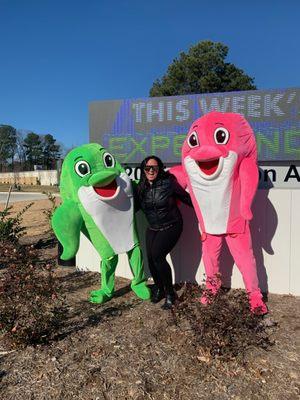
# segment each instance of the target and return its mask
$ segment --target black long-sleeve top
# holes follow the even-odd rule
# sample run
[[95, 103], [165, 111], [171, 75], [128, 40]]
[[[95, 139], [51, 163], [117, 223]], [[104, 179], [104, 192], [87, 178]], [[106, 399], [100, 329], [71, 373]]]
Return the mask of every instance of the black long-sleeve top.
[[135, 192], [136, 200], [138, 208], [141, 208], [149, 222], [150, 228], [157, 229], [161, 229], [174, 223], [182, 221], [182, 217], [177, 204], [177, 199], [190, 206], [193, 206], [189, 195], [178, 183], [175, 177], [171, 173], [167, 173], [163, 176], [150, 183], [146, 181], [142, 189], [139, 185]]

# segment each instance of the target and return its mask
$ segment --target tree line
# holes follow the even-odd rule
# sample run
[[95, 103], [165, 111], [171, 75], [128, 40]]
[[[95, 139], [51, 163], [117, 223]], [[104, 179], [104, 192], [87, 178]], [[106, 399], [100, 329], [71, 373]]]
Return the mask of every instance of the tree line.
[[42, 135], [31, 132], [24, 133], [9, 125], [0, 125], [0, 172], [28, 170], [34, 170], [35, 166], [39, 166], [43, 169], [56, 169], [56, 162], [61, 156], [63, 151], [62, 147], [51, 134]]

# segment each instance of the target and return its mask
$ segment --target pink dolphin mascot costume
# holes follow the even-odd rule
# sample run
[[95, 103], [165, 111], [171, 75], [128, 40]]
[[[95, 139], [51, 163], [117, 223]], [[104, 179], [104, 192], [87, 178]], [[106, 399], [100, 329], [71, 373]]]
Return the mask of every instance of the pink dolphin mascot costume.
[[[257, 189], [258, 181], [257, 153], [255, 137], [251, 127], [242, 115], [233, 113], [210, 112], [195, 121], [191, 127], [182, 148], [182, 165], [171, 169], [181, 185], [188, 188], [198, 218], [201, 234], [203, 258], [206, 274], [206, 287], [212, 295], [216, 294], [221, 284], [216, 276], [219, 272], [219, 258], [224, 237], [232, 255], [242, 275], [249, 299], [251, 311], [257, 313], [263, 314], [267, 313], [267, 308], [262, 299], [262, 295], [258, 285], [255, 259], [253, 253], [249, 222], [252, 218], [251, 205]], [[204, 304], [209, 303], [209, 297], [205, 293], [200, 300]]]

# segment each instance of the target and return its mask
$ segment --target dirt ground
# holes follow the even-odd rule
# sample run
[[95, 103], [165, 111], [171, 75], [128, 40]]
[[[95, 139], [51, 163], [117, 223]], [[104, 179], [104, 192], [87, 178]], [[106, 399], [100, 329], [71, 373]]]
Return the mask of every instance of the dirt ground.
[[[117, 278], [117, 295], [109, 302], [102, 305], [90, 304], [87, 300], [89, 291], [98, 288], [99, 275], [91, 272], [79, 272], [72, 268], [58, 268], [56, 272], [57, 279], [62, 285], [68, 307], [66, 321], [54, 342], [47, 345], [32, 346], [19, 350], [12, 350], [5, 346], [0, 335], [0, 398], [5, 400], [54, 399], [102, 400], [119, 399], [156, 399], [210, 399], [214, 400], [239, 399], [254, 399], [291, 400], [300, 398], [300, 364], [299, 360], [300, 336], [300, 301], [299, 297], [270, 294], [268, 299], [269, 315], [265, 321], [270, 339], [275, 344], [267, 349], [254, 346], [249, 347], [245, 353], [225, 361], [219, 358], [212, 358], [196, 340], [190, 324], [184, 319], [176, 321], [172, 312], [161, 310], [161, 304], [140, 301], [130, 290], [129, 281]], [[34, 243], [48, 231], [48, 222], [42, 211], [50, 207], [49, 200], [36, 201], [23, 217], [28, 234], [23, 240]], [[47, 259], [56, 258], [57, 250], [54, 245], [41, 250], [41, 256]], [[14, 210], [19, 211], [26, 203], [15, 203]], [[235, 290], [228, 292], [229, 299], [234, 299]]]
[[[12, 215], [14, 215], [22, 210], [23, 208], [31, 203], [33, 203], [31, 207], [24, 213], [23, 218], [23, 222], [22, 226], [26, 226], [27, 237], [33, 237], [38, 235], [42, 235], [46, 233], [50, 230], [49, 220], [45, 214], [45, 212], [51, 208], [51, 202], [48, 200], [39, 200], [31, 202], [30, 201], [22, 202], [17, 202], [13, 204]], [[5, 204], [0, 204], [0, 212], [4, 209]], [[59, 203], [59, 199], [56, 199], [57, 203]]]

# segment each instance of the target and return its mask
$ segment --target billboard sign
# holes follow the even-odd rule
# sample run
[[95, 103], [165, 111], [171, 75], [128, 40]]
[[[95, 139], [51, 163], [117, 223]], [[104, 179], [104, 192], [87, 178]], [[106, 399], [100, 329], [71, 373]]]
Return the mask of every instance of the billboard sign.
[[179, 96], [105, 101], [97, 101], [90, 103], [89, 113], [90, 123], [90, 142], [100, 143], [115, 155], [121, 163], [130, 164], [140, 163], [142, 159], [151, 154], [159, 155], [165, 163], [178, 163], [180, 159], [181, 147], [192, 122], [201, 116], [213, 110], [224, 112], [234, 112], [243, 114], [251, 125], [255, 133], [258, 147], [259, 160], [268, 162], [279, 161], [300, 161], [300, 88], [291, 88], [293, 89], [262, 90]]

